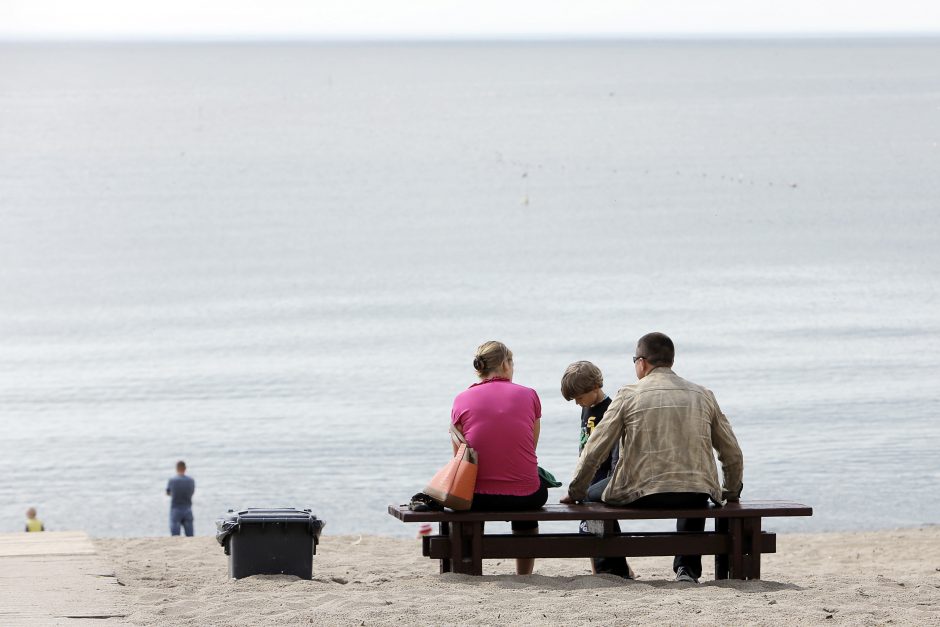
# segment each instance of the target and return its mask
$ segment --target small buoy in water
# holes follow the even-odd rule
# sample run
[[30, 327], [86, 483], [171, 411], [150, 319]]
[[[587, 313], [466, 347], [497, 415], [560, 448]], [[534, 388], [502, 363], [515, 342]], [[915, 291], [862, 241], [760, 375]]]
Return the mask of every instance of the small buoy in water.
[[419, 538], [430, 535], [432, 532], [432, 525], [429, 523], [422, 523], [419, 528], [417, 537]]

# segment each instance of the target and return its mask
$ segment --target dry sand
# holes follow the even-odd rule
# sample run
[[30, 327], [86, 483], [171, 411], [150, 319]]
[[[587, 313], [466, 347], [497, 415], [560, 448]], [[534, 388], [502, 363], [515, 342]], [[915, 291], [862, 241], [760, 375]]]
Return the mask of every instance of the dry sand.
[[710, 557], [705, 559], [706, 572], [701, 585], [673, 583], [669, 558], [635, 558], [630, 561], [640, 578], [631, 582], [611, 576], [591, 576], [587, 560], [538, 560], [534, 576], [516, 577], [509, 561], [485, 561], [483, 578], [437, 573], [437, 563], [421, 556], [419, 541], [377, 537], [324, 536], [314, 560], [314, 578], [311, 582], [284, 576], [257, 576], [235, 581], [227, 578], [226, 555], [212, 537], [95, 540], [98, 553], [113, 565], [123, 594], [127, 622], [143, 625], [296, 625], [479, 624], [483, 625], [682, 624], [710, 625], [763, 624], [940, 625], [940, 525], [926, 528], [876, 532], [778, 535], [778, 554], [764, 556], [761, 582], [713, 582]]

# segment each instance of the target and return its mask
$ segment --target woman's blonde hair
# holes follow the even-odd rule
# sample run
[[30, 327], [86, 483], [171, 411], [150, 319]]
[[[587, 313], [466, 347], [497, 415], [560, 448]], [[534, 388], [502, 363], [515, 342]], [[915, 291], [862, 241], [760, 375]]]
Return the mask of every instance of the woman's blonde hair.
[[484, 378], [498, 370], [505, 361], [512, 361], [512, 353], [504, 343], [497, 341], [489, 341], [482, 344], [478, 347], [473, 361], [473, 365], [479, 377]]

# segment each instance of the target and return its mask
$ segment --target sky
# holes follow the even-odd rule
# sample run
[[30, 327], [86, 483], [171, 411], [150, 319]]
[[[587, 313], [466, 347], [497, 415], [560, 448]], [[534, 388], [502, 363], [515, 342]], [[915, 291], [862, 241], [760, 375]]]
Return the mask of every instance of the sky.
[[416, 0], [0, 0], [0, 39], [37, 38], [276, 38], [407, 38], [598, 37], [680, 35], [847, 34], [940, 33], [940, 0]]

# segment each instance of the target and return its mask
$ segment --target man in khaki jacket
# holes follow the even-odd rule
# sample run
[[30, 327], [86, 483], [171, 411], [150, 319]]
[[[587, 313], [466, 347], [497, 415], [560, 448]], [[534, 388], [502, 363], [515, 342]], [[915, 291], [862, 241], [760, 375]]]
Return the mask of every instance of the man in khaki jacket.
[[[634, 363], [639, 382], [622, 387], [585, 445], [567, 495], [560, 502], [601, 501], [613, 505], [660, 508], [704, 507], [710, 499], [718, 504], [738, 500], [742, 489], [743, 456], [729, 422], [720, 410], [712, 391], [681, 378], [672, 371], [675, 351], [672, 339], [661, 333], [649, 333], [638, 340]], [[673, 565], [677, 581], [697, 582], [702, 570], [700, 556], [675, 556]], [[595, 471], [619, 440], [621, 447], [620, 460], [610, 477], [590, 486]], [[677, 520], [677, 532], [702, 532], [705, 527], [705, 518]], [[723, 488], [719, 482], [713, 449], [717, 451], [724, 475]]]

